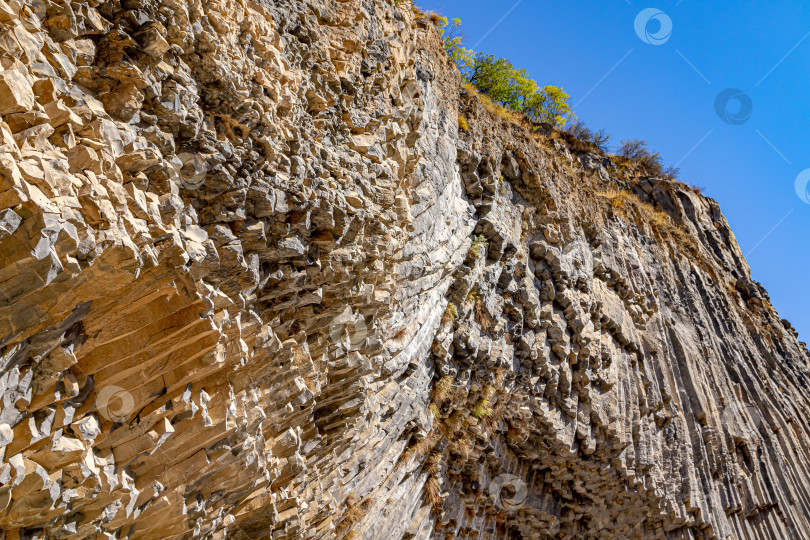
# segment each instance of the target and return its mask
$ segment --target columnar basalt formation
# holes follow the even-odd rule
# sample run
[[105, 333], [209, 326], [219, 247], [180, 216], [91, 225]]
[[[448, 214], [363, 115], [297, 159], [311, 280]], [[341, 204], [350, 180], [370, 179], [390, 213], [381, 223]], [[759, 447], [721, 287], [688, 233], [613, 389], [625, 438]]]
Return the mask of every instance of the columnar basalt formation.
[[755, 281], [717, 204], [684, 185], [640, 175], [558, 133], [538, 134], [495, 113], [461, 84], [432, 23], [407, 1], [74, 0], [0, 0], [0, 522], [5, 538], [810, 538], [809, 352]]

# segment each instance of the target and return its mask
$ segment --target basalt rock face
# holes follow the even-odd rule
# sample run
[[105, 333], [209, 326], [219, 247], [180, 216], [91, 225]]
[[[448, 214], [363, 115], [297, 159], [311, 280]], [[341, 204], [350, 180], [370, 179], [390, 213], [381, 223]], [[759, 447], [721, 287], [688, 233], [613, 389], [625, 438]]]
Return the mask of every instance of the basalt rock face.
[[462, 87], [432, 23], [406, 3], [371, 0], [284, 2], [133, 0], [92, 2], [0, 0], [0, 469], [0, 529], [10, 538], [810, 538], [810, 439], [807, 350], [754, 281], [717, 203], [678, 183], [647, 178], [558, 134], [540, 136], [495, 114]]

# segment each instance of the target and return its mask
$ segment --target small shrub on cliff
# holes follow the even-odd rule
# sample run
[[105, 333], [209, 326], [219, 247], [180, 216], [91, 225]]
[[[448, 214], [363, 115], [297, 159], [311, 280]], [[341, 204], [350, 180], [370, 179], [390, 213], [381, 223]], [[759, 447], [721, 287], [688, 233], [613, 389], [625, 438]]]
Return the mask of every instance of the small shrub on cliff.
[[666, 213], [650, 204], [642, 201], [638, 196], [631, 192], [626, 190], [611, 190], [597, 193], [597, 198], [608, 201], [614, 209], [620, 211], [623, 215], [627, 215], [627, 211], [635, 209], [643, 216], [645, 220], [659, 227], [669, 227], [670, 221]]
[[[668, 179], [674, 181], [678, 179], [680, 174], [680, 169], [673, 166], [666, 166], [663, 171], [662, 176]], [[697, 186], [690, 186], [700, 192], [701, 188]]]
[[589, 146], [606, 154], [609, 152], [610, 135], [603, 129], [596, 131], [590, 130], [582, 120], [577, 120], [566, 126], [565, 131], [570, 135]]
[[455, 320], [458, 315], [458, 311], [456, 306], [453, 302], [449, 302], [447, 306], [442, 320], [445, 322], [451, 322]]
[[520, 122], [521, 118], [518, 114], [505, 108], [501, 105], [496, 103], [486, 95], [481, 93], [475, 86], [468, 82], [463, 82], [462, 86], [466, 91], [475, 96], [484, 108], [492, 114], [497, 116], [507, 121], [514, 122]]
[[432, 509], [435, 514], [441, 514], [444, 501], [441, 495], [441, 490], [439, 481], [437, 477], [431, 474], [426, 481], [425, 486], [425, 496]]
[[467, 120], [463, 115], [459, 115], [458, 120], [459, 129], [464, 130], [464, 131], [469, 130], [470, 126]]
[[493, 414], [493, 409], [492, 404], [493, 398], [496, 392], [495, 388], [491, 386], [486, 386], [483, 390], [483, 394], [474, 405], [473, 415], [480, 419], [491, 417]]
[[442, 453], [434, 450], [434, 451], [430, 453], [425, 463], [425, 471], [433, 475], [440, 475], [444, 461]]
[[475, 407], [474, 405], [473, 415], [480, 419], [481, 418], [487, 417], [491, 416], [493, 412], [492, 410], [491, 403], [487, 400], [482, 398], [476, 402]]
[[346, 534], [345, 538], [350, 538], [350, 532], [347, 532], [352, 526], [366, 514], [372, 503], [368, 500], [361, 501], [354, 492], [350, 492], [345, 501], [346, 510], [341, 521], [337, 526], [335, 530], [338, 535]]
[[627, 159], [638, 161], [645, 159], [659, 159], [659, 153], [654, 153], [648, 148], [648, 144], [646, 140], [634, 139], [626, 139], [622, 141], [617, 149], [617, 154]]
[[406, 448], [400, 456], [399, 461], [406, 462], [412, 459], [419, 460], [425, 456], [439, 443], [443, 436], [442, 432], [437, 426], [441, 419], [441, 414], [435, 403], [431, 403], [432, 407], [429, 407], [429, 411], [437, 421], [437, 425], [422, 439]]
[[425, 12], [424, 14], [432, 23], [438, 27], [441, 27], [442, 25], [446, 25], [447, 21], [446, 17], [444, 17], [434, 12]]
[[624, 158], [635, 162], [639, 164], [644, 173], [650, 176], [660, 177], [664, 177], [674, 181], [678, 178], [679, 173], [679, 169], [672, 167], [664, 167], [659, 153], [651, 150], [648, 146], [647, 141], [638, 139], [627, 139], [622, 141], [617, 150], [618, 155]]
[[483, 394], [474, 405], [473, 415], [480, 419], [492, 417], [494, 412], [492, 404], [493, 404], [493, 400], [496, 394], [496, 389], [492, 386], [486, 386], [483, 390]]
[[434, 397], [433, 401], [436, 403], [440, 403], [444, 401], [447, 397], [449, 393], [453, 386], [453, 377], [449, 375], [441, 377], [434, 387]]
[[484, 251], [488, 246], [488, 240], [482, 235], [476, 235], [468, 253], [477, 259], [481, 259], [484, 253]]

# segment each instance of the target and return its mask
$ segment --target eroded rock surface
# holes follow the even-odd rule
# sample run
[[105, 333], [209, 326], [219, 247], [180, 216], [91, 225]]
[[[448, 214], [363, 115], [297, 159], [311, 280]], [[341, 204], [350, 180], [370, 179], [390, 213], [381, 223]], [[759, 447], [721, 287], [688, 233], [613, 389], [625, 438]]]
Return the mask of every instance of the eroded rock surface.
[[[277, 2], [144, 0], [0, 2], [0, 529], [10, 538], [810, 538], [808, 352], [754, 281], [718, 205], [683, 185], [621, 173], [610, 160], [552, 134], [539, 136], [492, 114], [462, 88], [432, 23], [407, 2], [374, 0]], [[459, 113], [471, 127], [459, 132]]]

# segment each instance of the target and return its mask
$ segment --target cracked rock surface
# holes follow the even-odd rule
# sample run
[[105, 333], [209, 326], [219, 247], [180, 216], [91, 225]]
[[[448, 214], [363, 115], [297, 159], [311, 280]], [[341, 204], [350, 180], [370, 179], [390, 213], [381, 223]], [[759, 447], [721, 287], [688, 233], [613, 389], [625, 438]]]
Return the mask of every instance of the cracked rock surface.
[[375, 0], [89, 0], [0, 0], [0, 527], [3, 540], [56, 538], [491, 539], [522, 538], [810, 538], [810, 354], [755, 281], [717, 204], [687, 186], [639, 174], [556, 133], [541, 135], [502, 118], [463, 88], [431, 21], [406, 2]]

